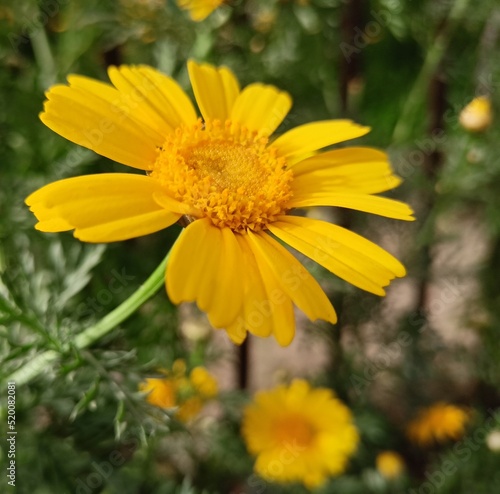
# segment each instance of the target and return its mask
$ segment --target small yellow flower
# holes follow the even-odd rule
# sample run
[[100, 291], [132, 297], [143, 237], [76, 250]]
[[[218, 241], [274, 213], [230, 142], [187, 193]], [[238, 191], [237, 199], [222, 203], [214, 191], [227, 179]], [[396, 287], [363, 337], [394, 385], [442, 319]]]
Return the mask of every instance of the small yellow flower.
[[392, 451], [383, 451], [377, 455], [376, 460], [376, 467], [380, 474], [387, 479], [391, 480], [401, 476], [405, 469], [405, 464], [403, 459], [399, 453]]
[[154, 406], [165, 409], [171, 409], [176, 408], [175, 417], [182, 422], [187, 422], [196, 417], [200, 412], [205, 402], [217, 395], [218, 391], [217, 383], [214, 377], [203, 367], [195, 367], [188, 376], [185, 362], [180, 359], [174, 362], [171, 371], [163, 371], [167, 376], [163, 378], [148, 378], [139, 385], [139, 390], [147, 394], [146, 398], [147, 402]]
[[266, 480], [279, 483], [301, 482], [310, 488], [318, 487], [325, 482], [328, 477], [340, 474], [345, 470], [349, 458], [356, 450], [359, 438], [350, 410], [335, 397], [331, 390], [324, 388], [313, 388], [304, 380], [296, 379], [288, 386], [281, 385], [272, 390], [257, 393], [253, 402], [245, 408], [242, 426], [242, 434], [250, 453], [256, 456], [255, 471]]
[[190, 376], [190, 380], [192, 385], [196, 391], [198, 393], [205, 398], [211, 398], [218, 394], [218, 387], [217, 382], [213, 376], [203, 367], [195, 367], [191, 372]]
[[228, 68], [188, 62], [188, 72], [203, 119], [198, 118], [191, 100], [174, 80], [148, 66], [109, 67], [109, 76], [114, 86], [76, 75], [68, 76], [68, 85], [55, 85], [48, 92], [41, 120], [51, 129], [70, 140], [118, 162], [139, 170], [143, 173], [105, 173], [69, 178], [46, 185], [25, 199], [39, 221], [35, 228], [45, 232], [73, 231], [78, 240], [97, 243], [118, 241], [146, 235], [166, 228], [181, 220], [186, 227], [172, 248], [165, 276], [167, 293], [174, 304], [194, 300], [215, 328], [225, 328], [233, 342], [241, 343], [249, 332], [261, 337], [273, 335], [283, 347], [293, 340], [295, 329], [294, 304], [310, 319], [336, 323], [336, 312], [318, 282], [280, 242], [286, 243], [353, 285], [382, 297], [391, 280], [405, 275], [405, 267], [389, 253], [360, 236], [337, 225], [296, 215], [294, 211], [315, 206], [333, 206], [353, 209], [401, 220], [413, 220], [411, 207], [404, 203], [376, 195], [397, 186], [402, 180], [394, 175], [386, 153], [366, 147], [346, 147], [320, 152], [325, 147], [365, 135], [370, 129], [346, 120], [329, 120], [299, 125], [271, 141], [271, 137], [291, 108], [291, 97], [274, 86], [255, 83], [241, 89], [238, 80]]
[[217, 8], [225, 1], [223, 0], [177, 0], [178, 7], [184, 10], [188, 10], [190, 16], [192, 20], [198, 22], [203, 20], [207, 17]]
[[487, 129], [491, 125], [493, 117], [491, 102], [489, 98], [485, 96], [481, 96], [473, 99], [461, 112], [459, 116], [459, 121], [463, 128], [471, 132], [481, 132]]
[[177, 404], [176, 393], [176, 387], [175, 383], [172, 379], [164, 378], [147, 378], [144, 382], [139, 385], [139, 390], [142, 392], [147, 393], [147, 402], [154, 406], [166, 409], [174, 408]]
[[464, 435], [466, 427], [470, 419], [470, 412], [464, 408], [442, 402], [440, 402], [420, 411], [416, 418], [411, 421], [407, 428], [408, 437], [415, 443], [423, 447], [431, 445], [434, 443], [442, 443], [448, 440], [458, 440]]

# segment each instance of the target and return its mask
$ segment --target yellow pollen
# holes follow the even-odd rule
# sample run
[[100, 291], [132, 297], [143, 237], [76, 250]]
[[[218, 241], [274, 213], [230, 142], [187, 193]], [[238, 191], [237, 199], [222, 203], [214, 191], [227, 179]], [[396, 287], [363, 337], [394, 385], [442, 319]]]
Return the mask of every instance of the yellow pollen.
[[283, 446], [290, 445], [296, 445], [301, 448], [309, 446], [312, 442], [315, 436], [315, 431], [311, 424], [306, 421], [301, 415], [290, 415], [283, 418], [276, 423], [274, 432], [276, 441]]
[[244, 233], [249, 230], [256, 231], [264, 229], [268, 223], [275, 221], [276, 217], [285, 213], [292, 194], [291, 188], [292, 172], [286, 169], [286, 162], [268, 142], [267, 138], [263, 138], [231, 121], [207, 120], [204, 125], [200, 120], [196, 125], [180, 127], [168, 137], [160, 150], [151, 175], [158, 180], [168, 195], [178, 201], [190, 206], [197, 211], [196, 217], [208, 217], [215, 226], [222, 228], [227, 227], [238, 233]]

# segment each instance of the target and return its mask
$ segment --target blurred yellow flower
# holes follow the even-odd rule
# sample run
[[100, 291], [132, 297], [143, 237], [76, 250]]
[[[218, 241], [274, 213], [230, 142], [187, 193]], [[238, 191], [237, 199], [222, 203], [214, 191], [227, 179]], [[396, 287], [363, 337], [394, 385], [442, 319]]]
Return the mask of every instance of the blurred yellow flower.
[[463, 128], [471, 132], [481, 132], [487, 129], [492, 124], [493, 115], [491, 102], [489, 98], [485, 96], [481, 96], [473, 99], [461, 112], [459, 116], [459, 121]]
[[376, 467], [380, 474], [384, 477], [389, 480], [394, 479], [398, 477], [404, 472], [405, 468], [405, 464], [403, 459], [399, 453], [392, 451], [383, 451], [377, 455], [376, 460]]
[[166, 377], [161, 378], [148, 378], [139, 385], [139, 390], [147, 394], [146, 398], [147, 402], [154, 406], [165, 409], [171, 409], [176, 408], [175, 413], [175, 417], [182, 422], [188, 422], [198, 415], [206, 402], [217, 395], [218, 391], [217, 380], [203, 367], [197, 367], [193, 368], [188, 377], [185, 362], [180, 359], [175, 361], [170, 372], [162, 370]]
[[172, 379], [164, 378], [146, 378], [146, 380], [139, 385], [139, 390], [148, 394], [147, 395], [146, 400], [152, 405], [162, 408], [167, 409], [175, 407], [177, 404], [175, 384]]
[[180, 8], [189, 11], [189, 14], [192, 20], [198, 22], [203, 20], [207, 17], [218, 7], [225, 1], [223, 0], [177, 0], [177, 3]]
[[242, 426], [242, 435], [250, 453], [256, 456], [255, 471], [266, 480], [278, 483], [301, 482], [310, 488], [318, 487], [325, 482], [328, 477], [340, 474], [345, 470], [349, 458], [356, 450], [359, 440], [359, 435], [354, 423], [350, 410], [336, 398], [330, 389], [322, 388], [313, 388], [304, 380], [296, 379], [288, 386], [281, 385], [272, 390], [258, 392], [253, 401], [244, 411]]
[[466, 427], [470, 419], [470, 412], [464, 408], [442, 402], [439, 402], [431, 406], [420, 411], [416, 417], [409, 424], [407, 428], [407, 435], [413, 442], [421, 446], [428, 446], [434, 443], [442, 443], [448, 440], [458, 440], [464, 435]]
[[203, 367], [196, 367], [191, 371], [190, 378], [191, 384], [198, 394], [206, 398], [211, 398], [217, 395], [218, 391], [218, 386], [216, 381], [210, 373]]
[[39, 221], [35, 228], [48, 233], [74, 230], [74, 236], [83, 241], [100, 243], [129, 239], [159, 231], [182, 219], [185, 228], [172, 248], [165, 276], [168, 295], [174, 304], [195, 300], [214, 328], [225, 328], [233, 342], [242, 343], [248, 331], [263, 338], [273, 335], [283, 347], [292, 341], [295, 330], [294, 304], [310, 319], [336, 323], [335, 309], [317, 281], [281, 243], [286, 243], [353, 285], [382, 297], [392, 278], [405, 276], [405, 267], [389, 253], [360, 236], [340, 226], [293, 214], [299, 209], [322, 205], [349, 208], [402, 220], [414, 220], [411, 208], [405, 203], [375, 195], [398, 186], [402, 180], [394, 175], [386, 153], [367, 147], [344, 147], [319, 153], [322, 148], [365, 135], [370, 129], [346, 120], [327, 120], [296, 126], [273, 141], [269, 140], [291, 108], [291, 96], [275, 87], [258, 83], [240, 89], [239, 81], [228, 68], [188, 62], [188, 72], [203, 120], [199, 119], [189, 98], [174, 80], [147, 66], [109, 67], [109, 76], [115, 87], [85, 77], [70, 75], [67, 85], [55, 85], [48, 92], [41, 120], [51, 129], [70, 140], [144, 173], [106, 173], [69, 178], [46, 185], [25, 199]]

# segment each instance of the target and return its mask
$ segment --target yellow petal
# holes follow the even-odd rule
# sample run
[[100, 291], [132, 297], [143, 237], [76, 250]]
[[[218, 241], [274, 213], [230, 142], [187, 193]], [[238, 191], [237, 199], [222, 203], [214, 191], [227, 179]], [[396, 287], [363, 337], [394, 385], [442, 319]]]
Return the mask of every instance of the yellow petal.
[[154, 87], [158, 98], [158, 110], [163, 110], [162, 114], [169, 124], [173, 127], [183, 124], [189, 125], [197, 122], [197, 115], [194, 107], [191, 101], [179, 84], [176, 81], [151, 67], [145, 66], [141, 66], [141, 71], [144, 76], [147, 77]]
[[[67, 76], [67, 80], [71, 88], [78, 89], [105, 100], [115, 105], [120, 109], [122, 108], [121, 104], [126, 104], [126, 101], [122, 99], [118, 90], [111, 85], [85, 76], [71, 74]], [[47, 93], [51, 92], [52, 88]], [[120, 113], [124, 113], [121, 110]]]
[[330, 120], [326, 121], [321, 121], [305, 124], [294, 128], [288, 131], [273, 142], [273, 146], [277, 148], [281, 156], [289, 157], [293, 158], [296, 155], [301, 155], [321, 149], [327, 146], [362, 136], [369, 132], [370, 128], [359, 125], [349, 120]]
[[244, 321], [242, 319], [238, 319], [229, 325], [225, 327], [227, 334], [233, 343], [240, 345], [244, 342], [247, 336], [247, 331], [245, 327]]
[[391, 199], [367, 194], [357, 193], [348, 193], [324, 191], [315, 192], [314, 188], [314, 184], [302, 181], [298, 183], [301, 187], [300, 191], [295, 189], [295, 184], [293, 184], [294, 195], [289, 204], [291, 208], [296, 207], [296, 208], [316, 206], [333, 206], [347, 208], [370, 213], [390, 218], [408, 221], [414, 221], [413, 212], [412, 208], [405, 203]]
[[177, 0], [177, 3], [180, 8], [189, 11], [189, 14], [192, 20], [198, 22], [203, 20], [214, 11], [217, 7], [223, 3], [223, 0]]
[[[147, 124], [136, 119], [130, 114], [126, 114], [120, 104], [120, 94], [110, 86], [101, 93], [97, 93], [97, 88], [105, 85], [97, 85], [83, 82], [83, 78], [71, 77], [71, 81], [78, 81], [78, 86], [55, 85], [46, 94], [47, 100], [44, 105], [44, 112], [40, 114], [41, 121], [58, 134], [75, 143], [90, 149], [101, 155], [120, 163], [141, 169], [151, 169], [157, 157], [157, 148], [164, 142], [159, 140], [158, 133]], [[105, 98], [110, 98], [112, 92], [116, 97], [111, 101]]]
[[403, 265], [386, 251], [362, 237], [339, 226], [317, 220], [292, 216], [281, 216], [279, 221], [269, 224], [270, 231], [280, 239], [343, 279], [360, 288], [378, 295], [385, 295], [383, 287], [387, 286], [394, 277], [401, 277], [405, 275], [405, 270]]
[[214, 296], [215, 302], [211, 303], [208, 315], [215, 327], [225, 327], [233, 321], [240, 312], [243, 301], [242, 266], [243, 266], [241, 249], [232, 230], [228, 228], [220, 229], [222, 240], [222, 244], [220, 250], [220, 265], [216, 283], [218, 285], [215, 291], [213, 286], [209, 287], [210, 291], [215, 292]]
[[250, 231], [244, 238], [254, 255], [266, 291], [267, 299], [269, 303], [267, 312], [272, 319], [273, 333], [278, 343], [282, 346], [288, 346], [291, 342], [295, 334], [295, 320], [292, 300], [285, 292], [269, 267], [267, 260], [260, 255], [259, 250], [254, 248], [255, 240], [250, 239], [257, 236]]
[[158, 210], [147, 213], [137, 214], [135, 216], [113, 221], [90, 227], [76, 229], [74, 233], [75, 237], [82, 241], [98, 243], [119, 241], [138, 237], [159, 231], [172, 225], [180, 218], [180, 215], [164, 210]]
[[318, 170], [324, 168], [335, 167], [350, 164], [369, 163], [388, 162], [388, 157], [387, 153], [377, 149], [365, 147], [347, 147], [345, 148], [332, 150], [311, 156], [296, 164], [293, 167], [294, 176], [298, 176], [313, 170]]
[[271, 311], [271, 305], [268, 299], [265, 286], [261, 276], [253, 253], [248, 243], [248, 239], [243, 235], [236, 236], [242, 250], [244, 271], [243, 272], [244, 293], [243, 312], [240, 318], [240, 327], [259, 337], [267, 337], [271, 335], [273, 331], [273, 321]]
[[[88, 198], [91, 199], [95, 197], [95, 202], [97, 203], [108, 195], [112, 196], [121, 195], [127, 196], [132, 200], [135, 196], [140, 197], [150, 194], [151, 196], [155, 190], [160, 190], [159, 184], [153, 179], [144, 175], [116, 173], [108, 173], [104, 174], [87, 175], [60, 180], [44, 186], [31, 194], [26, 198], [25, 203], [34, 208], [41, 205], [47, 208], [51, 208], [69, 202]], [[97, 206], [102, 208], [103, 204], [97, 204]]]
[[167, 195], [164, 191], [158, 190], [153, 193], [154, 200], [161, 206], [166, 209], [170, 211], [184, 215], [190, 215], [196, 217], [202, 217], [202, 212], [198, 209], [186, 203], [182, 203]]
[[214, 263], [210, 262], [211, 257], [219, 252], [221, 246], [216, 243], [219, 239], [218, 235], [205, 220], [198, 220], [188, 225], [178, 238], [171, 251], [170, 261], [166, 271], [166, 286], [168, 294], [174, 305], [186, 301], [196, 301], [199, 295], [198, 287], [202, 276], [206, 277], [209, 269], [211, 277], [213, 275], [211, 267]]
[[204, 119], [218, 119], [224, 122], [229, 118], [232, 108], [240, 90], [238, 81], [232, 72], [227, 67], [217, 67], [207, 64], [199, 64], [191, 60], [188, 63], [188, 69], [191, 82], [197, 102]]
[[403, 181], [397, 176], [390, 174], [384, 174], [381, 168], [369, 165], [356, 166], [351, 165], [334, 169], [326, 169], [310, 172], [294, 179], [293, 187], [295, 191], [314, 190], [314, 194], [320, 194], [333, 196], [338, 193], [347, 192], [351, 192], [371, 195], [386, 191], [397, 187]]
[[240, 247], [231, 230], [215, 228], [207, 218], [193, 221], [182, 233], [172, 249], [171, 257], [166, 274], [166, 284], [168, 293], [173, 303], [177, 304], [186, 301], [196, 301], [200, 309], [206, 312], [210, 322], [214, 327], [223, 328], [233, 323], [240, 312], [243, 300], [243, 287], [241, 281], [241, 269], [242, 263]]
[[255, 132], [260, 136], [266, 137], [272, 134], [286, 116], [291, 108], [292, 102], [291, 98], [288, 93], [279, 90], [275, 87], [256, 83], [245, 87], [236, 100], [230, 116], [231, 120]]
[[248, 235], [253, 252], [264, 261], [280, 284], [283, 291], [307, 316], [311, 320], [321, 319], [333, 323], [337, 320], [335, 312], [328, 298], [318, 283], [294, 256], [275, 240], [265, 233]]
[[128, 113], [138, 116], [157, 132], [161, 143], [166, 135], [181, 124], [193, 124], [197, 121], [196, 113], [191, 102], [178, 83], [171, 78], [148, 66], [130, 66], [124, 65], [119, 67], [111, 66], [108, 70], [108, 74], [111, 81], [118, 90], [125, 109]]
[[162, 208], [153, 200], [153, 195], [159, 187], [155, 181], [146, 175], [110, 174], [90, 175], [61, 180], [47, 185], [36, 191], [25, 200], [39, 221], [36, 228], [42, 231], [51, 232], [75, 229], [75, 237], [88, 242], [107, 242], [126, 239], [151, 233], [167, 227], [176, 221], [180, 216]]
[[302, 190], [328, 193], [332, 194], [339, 191], [372, 194], [392, 189], [401, 183], [401, 179], [393, 174], [387, 155], [380, 151], [368, 148], [345, 148], [322, 153], [304, 160], [293, 166], [294, 180], [294, 189], [298, 191]]
[[[67, 79], [70, 87], [73, 91], [77, 90], [90, 99], [97, 97], [98, 101], [103, 100], [113, 105], [114, 113], [119, 114], [122, 121], [129, 119], [133, 120], [142, 128], [147, 129], [146, 131], [155, 142], [162, 142], [164, 139], [164, 132], [162, 135], [162, 129], [152, 120], [151, 115], [144, 110], [143, 96], [142, 98], [139, 92], [132, 95], [132, 90], [122, 91], [110, 85], [84, 76], [74, 75], [69, 75]], [[48, 93], [49, 95], [54, 88], [51, 88]], [[66, 88], [69, 86], [60, 86]]]

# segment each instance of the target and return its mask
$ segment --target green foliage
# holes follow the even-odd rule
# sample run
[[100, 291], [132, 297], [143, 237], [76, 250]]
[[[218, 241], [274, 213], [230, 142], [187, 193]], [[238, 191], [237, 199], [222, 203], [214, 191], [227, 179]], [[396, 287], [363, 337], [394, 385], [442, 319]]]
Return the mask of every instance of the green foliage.
[[[75, 338], [130, 296], [159, 264], [181, 230], [176, 226], [154, 235], [107, 246], [81, 244], [69, 234], [43, 234], [33, 229], [34, 219], [22, 200], [38, 187], [58, 179], [91, 173], [121, 171], [123, 167], [69, 142], [47, 129], [38, 119], [46, 89], [74, 72], [106, 81], [106, 67], [114, 63], [150, 64], [176, 78], [190, 92], [186, 68], [188, 58], [229, 65], [244, 85], [259, 80], [287, 90], [294, 98], [294, 107], [277, 132], [314, 120], [349, 117], [372, 127], [372, 133], [358, 142], [388, 149], [394, 166], [406, 183], [388, 195], [410, 202], [418, 212], [416, 226], [344, 211], [327, 213], [396, 253], [407, 265], [409, 278], [389, 290], [389, 304], [358, 291], [307, 260], [304, 265], [323, 283], [340, 315], [339, 326], [310, 332], [310, 343], [320, 341], [332, 356], [326, 369], [314, 378], [319, 385], [331, 387], [353, 409], [363, 442], [346, 471], [317, 490], [318, 494], [495, 493], [499, 482], [498, 455], [487, 446], [484, 438], [498, 424], [487, 420], [500, 405], [500, 213], [500, 129], [497, 118], [487, 132], [471, 135], [457, 122], [461, 109], [477, 94], [489, 95], [495, 112], [500, 112], [500, 13], [495, 2], [373, 0], [366, 2], [331, 0], [291, 1], [237, 0], [226, 4], [197, 25], [171, 1], [149, 0], [98, 1], [24, 0], [0, 4], [0, 176], [0, 375], [3, 380], [49, 350], [58, 356], [33, 381], [16, 389], [16, 487], [18, 493], [279, 494], [303, 494], [308, 491], [300, 485], [281, 486], [267, 483], [252, 473], [252, 461], [240, 435], [241, 412], [251, 394], [246, 390], [224, 391], [217, 400], [218, 412], [187, 427], [169, 414], [147, 404], [137, 385], [181, 357], [191, 366], [230, 364], [234, 361], [212, 336], [190, 341], [181, 333], [179, 310], [170, 303], [163, 290], [110, 333], [85, 350], [74, 348]], [[462, 403], [476, 410], [476, 418], [462, 440], [424, 450], [409, 443], [404, 427], [418, 408], [440, 400]], [[397, 480], [386, 480], [375, 468], [375, 457], [382, 450], [397, 450], [406, 460], [406, 472]], [[2, 430], [8, 419], [3, 383], [0, 417]], [[461, 3], [466, 7], [459, 17], [449, 20], [449, 12]], [[8, 454], [3, 440], [2, 465]]]

